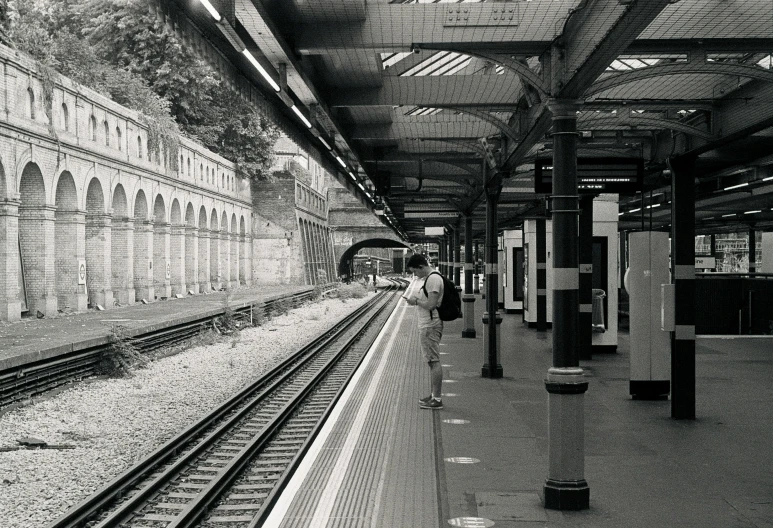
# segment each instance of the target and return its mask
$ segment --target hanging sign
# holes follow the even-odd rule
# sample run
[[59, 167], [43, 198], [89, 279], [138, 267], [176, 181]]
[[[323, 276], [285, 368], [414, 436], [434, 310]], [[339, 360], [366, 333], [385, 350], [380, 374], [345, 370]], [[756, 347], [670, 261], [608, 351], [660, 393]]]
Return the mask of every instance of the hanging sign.
[[716, 258], [709, 256], [695, 256], [695, 269], [712, 269], [716, 268]]
[[[639, 158], [609, 158], [577, 158], [577, 180], [579, 193], [584, 194], [612, 193], [625, 194], [633, 194], [642, 190], [643, 182], [643, 160]], [[535, 193], [552, 194], [553, 164], [553, 159], [536, 159], [535, 164]]]
[[85, 259], [78, 259], [78, 285], [86, 285], [86, 263]]

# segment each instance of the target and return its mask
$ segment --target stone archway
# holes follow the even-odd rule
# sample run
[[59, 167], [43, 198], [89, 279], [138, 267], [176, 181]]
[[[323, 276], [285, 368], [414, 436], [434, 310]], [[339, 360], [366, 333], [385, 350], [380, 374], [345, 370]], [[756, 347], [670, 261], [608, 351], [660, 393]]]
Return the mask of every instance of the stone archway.
[[55, 207], [46, 204], [46, 191], [43, 175], [37, 164], [30, 162], [23, 169], [19, 182], [20, 205], [19, 210], [19, 239], [28, 310], [33, 314], [38, 311], [47, 316], [55, 316], [57, 312], [57, 300], [55, 258]]
[[227, 213], [223, 211], [220, 223], [220, 251], [219, 255], [220, 263], [220, 277], [223, 288], [231, 288], [230, 277], [230, 238], [229, 225]]
[[411, 248], [406, 244], [395, 240], [389, 239], [375, 238], [361, 241], [354, 244], [344, 251], [338, 264], [338, 275], [346, 280], [352, 280], [353, 264], [354, 257], [361, 249], [368, 248]]
[[199, 211], [198, 224], [198, 261], [199, 269], [198, 274], [199, 292], [207, 292], [211, 291], [211, 281], [210, 272], [211, 268], [210, 259], [210, 233], [208, 227], [208, 215], [205, 207], [201, 206]]
[[249, 286], [250, 282], [248, 282], [248, 271], [251, 268], [249, 264], [250, 246], [246, 233], [246, 226], [244, 216], [241, 215], [239, 225], [240, 247], [239, 276], [239, 282], [243, 285]]
[[170, 216], [170, 241], [169, 256], [171, 271], [170, 278], [171, 295], [183, 295], [186, 293], [185, 244], [185, 224], [183, 223], [181, 207], [177, 197], [172, 202]]
[[196, 226], [195, 215], [193, 204], [189, 202], [186, 207], [185, 222], [185, 247], [184, 254], [185, 282], [189, 292], [199, 293], [198, 265], [199, 267], [198, 258], [198, 230]]
[[153, 242], [153, 226], [152, 221], [149, 217], [148, 202], [144, 192], [140, 189], [135, 197], [134, 210], [134, 279], [135, 297], [137, 301], [146, 300], [146, 302], [152, 301], [155, 297], [153, 282], [154, 263], [152, 254]]
[[168, 298], [171, 294], [171, 263], [169, 258], [170, 236], [170, 225], [167, 216], [165, 201], [161, 194], [158, 194], [155, 199], [153, 209], [153, 259], [154, 265], [153, 282], [156, 299], [163, 299]]
[[77, 207], [79, 202], [75, 181], [71, 173], [66, 171], [59, 176], [55, 191], [55, 251], [56, 285], [58, 309], [64, 312], [81, 312], [86, 311], [88, 302], [87, 293], [88, 263], [86, 259], [85, 234], [85, 213]]
[[123, 185], [117, 184], [113, 192], [112, 206], [113, 214], [111, 225], [111, 287], [116, 302], [120, 305], [129, 305], [135, 303], [134, 278], [134, 220], [129, 214], [127, 197]]
[[93, 307], [97, 305], [107, 308], [113, 308], [113, 294], [111, 285], [112, 265], [111, 251], [112, 247], [111, 240], [112, 233], [111, 216], [105, 212], [105, 202], [104, 193], [100, 181], [96, 177], [91, 179], [87, 188], [85, 238], [88, 297]]
[[219, 221], [217, 211], [213, 207], [210, 219], [210, 225], [209, 229], [210, 237], [210, 280], [212, 287], [215, 291], [219, 291], [221, 287], [220, 254], [220, 242]]
[[19, 201], [8, 197], [7, 181], [3, 164], [0, 160], [0, 247], [4, 250], [0, 252], [0, 321], [15, 321], [20, 319], [21, 311], [27, 309], [26, 304], [25, 292], [20, 268], [19, 239]]
[[234, 212], [231, 217], [230, 228], [230, 283], [232, 288], [236, 288], [240, 285], [239, 274], [239, 264], [240, 254], [243, 250], [241, 247], [241, 242], [238, 233], [237, 218]]

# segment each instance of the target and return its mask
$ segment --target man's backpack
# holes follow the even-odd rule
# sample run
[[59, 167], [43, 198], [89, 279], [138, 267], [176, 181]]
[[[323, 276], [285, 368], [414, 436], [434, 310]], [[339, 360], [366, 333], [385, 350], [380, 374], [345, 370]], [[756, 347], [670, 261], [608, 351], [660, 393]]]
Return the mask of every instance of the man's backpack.
[[[461, 304], [461, 299], [454, 283], [438, 272], [432, 271], [427, 277], [423, 286], [424, 293], [428, 298], [428, 293], [426, 289], [426, 281], [430, 275], [435, 274], [439, 275], [443, 281], [444, 287], [443, 292], [443, 296], [440, 303], [436, 308], [440, 319], [443, 321], [452, 321], [462, 317]], [[432, 313], [430, 310], [430, 317], [432, 317]]]

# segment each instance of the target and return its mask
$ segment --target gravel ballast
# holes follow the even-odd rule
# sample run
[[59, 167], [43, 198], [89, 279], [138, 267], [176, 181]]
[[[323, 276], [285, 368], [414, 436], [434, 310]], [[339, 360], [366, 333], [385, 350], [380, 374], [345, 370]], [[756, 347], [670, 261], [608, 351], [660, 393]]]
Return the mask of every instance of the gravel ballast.
[[5, 528], [42, 528], [191, 423], [260, 375], [372, 296], [348, 300], [330, 299], [296, 309], [282, 316], [266, 321], [262, 326], [243, 330], [237, 338], [223, 340], [211, 345], [192, 348], [178, 354], [153, 361], [129, 378], [100, 379], [75, 384], [59, 394], [0, 416], [0, 448], [18, 446], [17, 440], [26, 437], [41, 439], [50, 445], [69, 446], [73, 448], [21, 450], [0, 452], [0, 527]]

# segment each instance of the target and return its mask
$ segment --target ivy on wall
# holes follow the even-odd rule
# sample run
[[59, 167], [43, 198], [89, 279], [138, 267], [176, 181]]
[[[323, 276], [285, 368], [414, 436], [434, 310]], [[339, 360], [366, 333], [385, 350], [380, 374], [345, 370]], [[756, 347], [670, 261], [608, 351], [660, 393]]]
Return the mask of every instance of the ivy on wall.
[[[211, 66], [184, 43], [169, 26], [157, 16], [153, 0], [0, 0], [0, 39], [29, 54], [41, 64], [40, 72], [55, 71], [110, 98], [120, 104], [139, 112], [149, 133], [148, 144], [150, 155], [158, 161], [163, 154], [167, 166], [176, 171], [178, 162], [179, 136], [184, 135], [237, 164], [238, 175], [257, 181], [267, 179], [273, 159], [273, 147], [279, 135], [278, 128], [257, 112], [253, 106], [225, 85]], [[43, 98], [47, 115], [51, 116], [52, 75], [41, 74], [44, 92]]]

